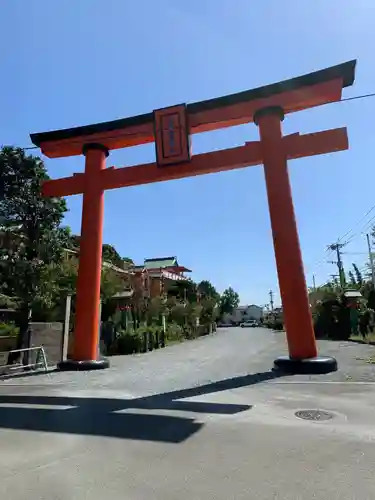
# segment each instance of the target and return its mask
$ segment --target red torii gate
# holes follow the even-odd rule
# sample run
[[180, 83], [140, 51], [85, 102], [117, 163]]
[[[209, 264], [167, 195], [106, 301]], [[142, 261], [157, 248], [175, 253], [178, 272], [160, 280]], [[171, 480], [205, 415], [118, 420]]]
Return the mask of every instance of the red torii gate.
[[[31, 134], [31, 140], [47, 157], [54, 158], [85, 154], [85, 172], [76, 174], [71, 177], [47, 181], [43, 184], [43, 195], [55, 197], [83, 194], [83, 204], [73, 359], [60, 363], [60, 369], [69, 370], [95, 369], [109, 367], [108, 359], [98, 359], [98, 335], [104, 190], [157, 182], [264, 164], [267, 192], [289, 355], [275, 360], [275, 365], [290, 372], [321, 373], [337, 370], [337, 361], [332, 357], [318, 357], [304, 273], [287, 165], [287, 160], [344, 150], [348, 148], [347, 130], [343, 128], [303, 135], [295, 134], [282, 136], [281, 122], [286, 114], [341, 100], [342, 89], [353, 84], [356, 61], [346, 63], [282, 82], [210, 100], [158, 110], [148, 114], [97, 124], [50, 132]], [[204, 132], [252, 122], [259, 126], [260, 141], [249, 142], [240, 147], [192, 156], [190, 152], [190, 134]], [[120, 168], [106, 168], [106, 159], [110, 150], [155, 142], [156, 163]]]

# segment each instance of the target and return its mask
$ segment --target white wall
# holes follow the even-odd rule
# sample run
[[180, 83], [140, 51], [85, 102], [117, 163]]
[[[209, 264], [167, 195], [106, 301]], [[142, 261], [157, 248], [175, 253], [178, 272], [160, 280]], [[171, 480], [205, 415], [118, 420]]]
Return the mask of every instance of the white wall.
[[240, 307], [233, 311], [232, 315], [225, 315], [223, 319], [224, 323], [229, 323], [234, 322], [236, 323], [246, 321], [252, 319], [259, 321], [263, 316], [263, 310], [261, 307], [254, 305], [244, 306]]

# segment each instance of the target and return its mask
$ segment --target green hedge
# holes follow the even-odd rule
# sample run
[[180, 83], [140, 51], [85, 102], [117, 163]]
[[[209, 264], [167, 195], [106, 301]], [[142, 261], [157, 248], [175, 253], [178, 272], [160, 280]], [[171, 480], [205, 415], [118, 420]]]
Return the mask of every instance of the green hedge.
[[135, 330], [123, 331], [118, 332], [117, 337], [110, 349], [109, 355], [124, 355], [145, 352], [163, 347], [169, 343], [179, 342], [196, 338], [205, 335], [209, 334], [209, 326], [203, 325], [197, 328], [193, 328], [188, 326], [183, 327], [175, 323], [167, 324], [165, 335], [161, 326], [144, 326]]
[[0, 336], [17, 336], [19, 330], [14, 324], [10, 323], [0, 323]]

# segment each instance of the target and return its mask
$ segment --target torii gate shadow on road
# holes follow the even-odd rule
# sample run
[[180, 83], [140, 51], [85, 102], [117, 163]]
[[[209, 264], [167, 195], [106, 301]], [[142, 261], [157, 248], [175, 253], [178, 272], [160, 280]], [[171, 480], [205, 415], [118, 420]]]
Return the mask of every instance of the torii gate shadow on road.
[[[341, 100], [342, 89], [354, 83], [356, 61], [349, 62], [289, 80], [215, 99], [157, 110], [151, 113], [114, 121], [50, 132], [31, 134], [31, 140], [47, 157], [56, 158], [85, 154], [85, 172], [61, 179], [46, 181], [43, 186], [43, 195], [56, 197], [83, 194], [80, 258], [77, 291], [76, 318], [73, 359], [60, 363], [60, 369], [69, 370], [108, 368], [108, 360], [98, 358], [98, 336], [104, 190], [158, 182], [263, 164], [264, 168], [274, 246], [289, 354], [275, 360], [276, 366], [292, 373], [326, 373], [338, 369], [335, 358], [318, 356], [307, 291], [287, 165], [287, 160], [348, 149], [347, 130], [342, 128], [304, 135], [294, 134], [282, 136], [281, 124], [286, 114]], [[190, 135], [246, 123], [253, 122], [259, 127], [260, 141], [247, 142], [244, 146], [192, 156], [190, 149]], [[156, 163], [120, 168], [106, 168], [106, 159], [110, 150], [156, 142]]]
[[[42, 432], [100, 436], [137, 440], [176, 443], [180, 443], [197, 432], [203, 427], [203, 423], [187, 416], [168, 414], [156, 414], [151, 411], [187, 412], [195, 414], [230, 416], [251, 410], [253, 406], [249, 404], [241, 404], [221, 402], [190, 401], [194, 398], [237, 389], [271, 381], [282, 376], [281, 371], [269, 371], [235, 377], [185, 389], [174, 390], [169, 392], [128, 399], [80, 397], [68, 396], [0, 394], [0, 429], [25, 430]], [[32, 405], [45, 406], [45, 408], [19, 407], [19, 405]], [[150, 414], [138, 411], [151, 410]], [[57, 409], [56, 406], [71, 408]]]

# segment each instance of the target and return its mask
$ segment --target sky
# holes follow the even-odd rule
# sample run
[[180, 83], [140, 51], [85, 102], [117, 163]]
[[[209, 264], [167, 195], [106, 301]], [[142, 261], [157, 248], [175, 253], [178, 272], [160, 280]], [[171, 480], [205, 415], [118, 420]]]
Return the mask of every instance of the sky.
[[[344, 98], [375, 92], [375, 2], [371, 0], [252, 0], [193, 0], [189, 2], [166, 0], [63, 0], [2, 0], [0, 24], [1, 67], [0, 94], [0, 144], [27, 147], [31, 145], [29, 134], [105, 121], [140, 114], [171, 105], [199, 101], [241, 91], [287, 79], [354, 59], [358, 60], [355, 85], [344, 90]], [[242, 304], [256, 303], [262, 305], [268, 302], [270, 288], [275, 292], [276, 303], [280, 302], [263, 170], [259, 167], [110, 191], [105, 194], [104, 242], [115, 246], [120, 255], [130, 257], [139, 265], [145, 258], [177, 256], [179, 263], [191, 269], [194, 280], [209, 279], [221, 292], [230, 285], [239, 293]], [[324, 249], [349, 231], [343, 257], [347, 268], [355, 261], [361, 269], [365, 266], [367, 248], [364, 233], [369, 229], [375, 209], [361, 223], [357, 222], [375, 205], [374, 184], [375, 97], [334, 104], [288, 115], [283, 124], [284, 133], [306, 133], [347, 126], [350, 146], [348, 151], [298, 160], [288, 163], [302, 250], [308, 285], [323, 283], [338, 269], [326, 260], [335, 260]], [[255, 124], [193, 136], [193, 152], [197, 153], [237, 146], [259, 138]], [[154, 145], [146, 145], [111, 152], [108, 163], [117, 167], [155, 161]], [[65, 177], [84, 169], [83, 156], [61, 159], [44, 159], [51, 178]], [[80, 232], [82, 197], [68, 197], [69, 212], [64, 222], [76, 233]]]

